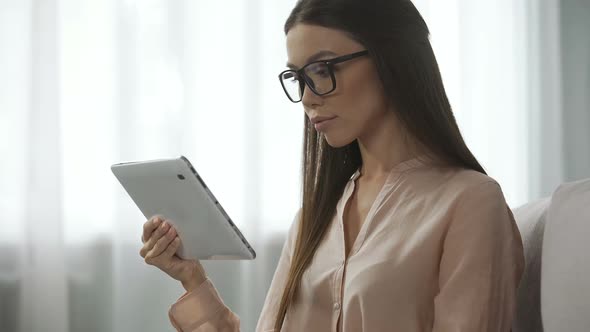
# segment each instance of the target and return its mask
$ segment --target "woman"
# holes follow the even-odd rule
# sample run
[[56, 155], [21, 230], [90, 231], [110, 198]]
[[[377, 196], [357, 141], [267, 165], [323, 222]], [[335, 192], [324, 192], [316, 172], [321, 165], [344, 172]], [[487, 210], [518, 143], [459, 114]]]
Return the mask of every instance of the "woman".
[[[524, 266], [522, 242], [512, 214], [496, 181], [488, 176], [464, 143], [451, 110], [429, 40], [427, 26], [410, 0], [300, 0], [285, 23], [289, 68], [278, 76], [291, 102], [302, 102], [305, 113], [302, 207], [291, 227], [258, 323], [257, 331], [510, 331], [515, 309], [516, 291]], [[152, 218], [144, 224], [142, 257], [182, 283], [187, 292], [170, 308], [171, 323], [180, 331], [239, 331], [239, 318], [226, 307], [199, 262], [182, 260], [174, 255], [180, 243], [175, 230], [162, 220], [166, 216]]]

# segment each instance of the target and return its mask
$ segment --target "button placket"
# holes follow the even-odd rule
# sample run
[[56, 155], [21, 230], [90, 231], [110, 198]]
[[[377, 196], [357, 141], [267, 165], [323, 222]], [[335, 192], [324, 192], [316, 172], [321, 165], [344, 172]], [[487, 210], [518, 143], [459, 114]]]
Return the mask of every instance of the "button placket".
[[341, 306], [342, 299], [342, 295], [343, 279], [345, 264], [341, 264], [337, 269], [335, 273], [334, 297], [333, 298], [334, 301], [332, 305], [333, 313], [333, 320], [332, 325], [333, 331], [336, 331], [341, 317], [341, 312], [342, 304]]

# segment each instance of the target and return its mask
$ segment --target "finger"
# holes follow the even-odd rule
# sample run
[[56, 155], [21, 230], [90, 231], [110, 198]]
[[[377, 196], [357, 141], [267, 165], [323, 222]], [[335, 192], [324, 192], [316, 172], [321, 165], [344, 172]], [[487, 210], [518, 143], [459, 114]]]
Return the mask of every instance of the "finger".
[[145, 258], [145, 257], [149, 251], [153, 248], [159, 239], [169, 230], [170, 226], [169, 222], [164, 221], [151, 235], [145, 243], [140, 251], [140, 255]]
[[180, 238], [177, 236], [175, 236], [175, 237], [165, 250], [161, 255], [163, 258], [167, 258], [168, 259], [175, 255], [175, 254], [180, 246]]
[[148, 253], [145, 258], [154, 258], [158, 256], [164, 252], [165, 250], [174, 239], [177, 235], [175, 230], [174, 227], [170, 227], [167, 233], [158, 240], [154, 246]]
[[[177, 252], [181, 242], [179, 237], [175, 235], [175, 238], [169, 244], [166, 248], [159, 256], [154, 257], [146, 256], [145, 262], [150, 265], [154, 265], [160, 268], [167, 268], [166, 265], [170, 265], [172, 263], [173, 257]], [[180, 258], [175, 258], [178, 259]]]
[[157, 242], [168, 230], [171, 224], [164, 222], [156, 229], [153, 232], [146, 242], [145, 241], [144, 245], [140, 251], [140, 255], [145, 258], [149, 251], [151, 251]]
[[160, 225], [163, 219], [161, 216], [157, 215], [151, 217], [148, 221], [144, 223], [143, 227], [142, 238], [142, 242], [145, 243], [147, 239], [149, 239], [154, 230]]
[[146, 256], [145, 262], [150, 265], [154, 265], [162, 268], [161, 264], [157, 264], [160, 262], [166, 262], [170, 263], [176, 253], [177, 252], [181, 242], [179, 237], [175, 235], [175, 237], [161, 254], [155, 257]]

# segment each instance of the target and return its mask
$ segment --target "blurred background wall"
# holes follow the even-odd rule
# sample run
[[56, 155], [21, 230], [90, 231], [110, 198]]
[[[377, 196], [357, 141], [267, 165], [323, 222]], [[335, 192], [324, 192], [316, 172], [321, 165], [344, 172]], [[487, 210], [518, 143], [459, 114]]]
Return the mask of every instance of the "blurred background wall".
[[[276, 77], [287, 61], [282, 26], [295, 1], [287, 0], [168, 1], [164, 0], [0, 0], [0, 309], [0, 332], [52, 331], [173, 331], [166, 314], [169, 307], [183, 292], [181, 286], [144, 262], [139, 255], [141, 228], [144, 218], [110, 173], [111, 163], [185, 155], [189, 157], [259, 254], [254, 262], [205, 262], [205, 267], [227, 304], [241, 317], [243, 331], [253, 331], [287, 231], [300, 203], [300, 161], [303, 114], [301, 106], [288, 102]], [[520, 1], [414, 0], [428, 24], [449, 97], [465, 140], [490, 175], [499, 181], [511, 208], [548, 195], [561, 183], [590, 176], [590, 2], [586, 0], [526, 0]]]
[[570, 180], [588, 177], [590, 173], [590, 37], [588, 33], [590, 29], [590, 0], [576, 0], [572, 1], [562, 0], [560, 4], [560, 37], [561, 41], [560, 48], [562, 71], [562, 86], [563, 100], [562, 105], [564, 112], [564, 135], [566, 143], [564, 147], [564, 156], [565, 163], [564, 178]]

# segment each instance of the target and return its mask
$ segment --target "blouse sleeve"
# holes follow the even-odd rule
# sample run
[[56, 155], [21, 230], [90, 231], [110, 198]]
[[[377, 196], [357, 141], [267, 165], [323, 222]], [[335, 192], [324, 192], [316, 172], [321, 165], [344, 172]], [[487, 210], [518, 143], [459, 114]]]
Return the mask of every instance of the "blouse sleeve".
[[239, 317], [232, 312], [223, 302], [210, 279], [208, 279], [196, 289], [191, 292], [187, 292], [175, 303], [171, 307], [169, 311], [169, 319], [178, 332], [202, 332], [206, 331], [217, 332], [225, 331], [230, 332], [239, 331], [240, 323]]
[[[172, 305], [168, 313], [171, 323], [178, 332], [235, 332], [240, 330], [240, 318], [224, 304], [216, 289], [209, 278], [204, 283], [191, 292], [187, 292]], [[287, 277], [291, 259], [291, 249], [295, 239], [296, 221], [291, 226], [287, 240], [283, 247], [282, 251], [258, 324], [257, 331], [273, 331], [274, 320], [284, 285]]]
[[499, 185], [494, 181], [489, 181], [470, 188], [460, 195], [444, 240], [439, 275], [439, 291], [435, 299], [434, 332], [452, 331], [463, 332], [510, 332], [515, 310], [517, 289], [524, 267], [523, 245], [520, 234], [511, 211], [507, 205]]

